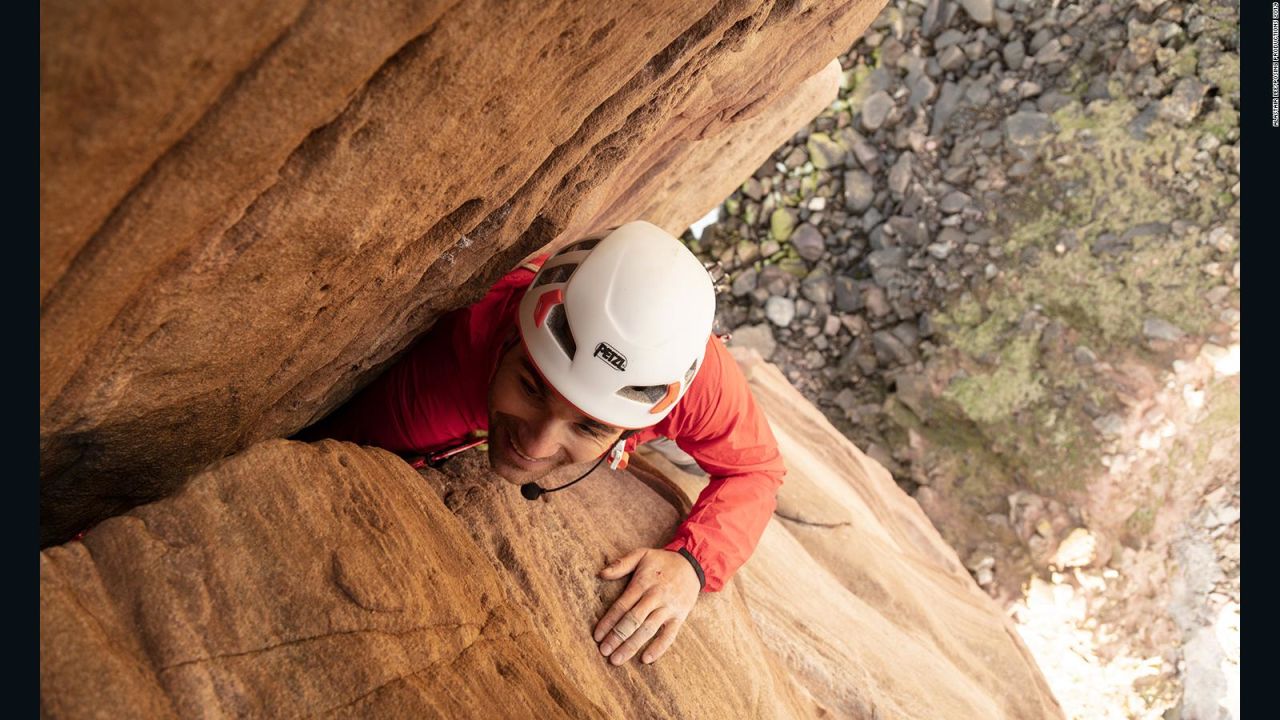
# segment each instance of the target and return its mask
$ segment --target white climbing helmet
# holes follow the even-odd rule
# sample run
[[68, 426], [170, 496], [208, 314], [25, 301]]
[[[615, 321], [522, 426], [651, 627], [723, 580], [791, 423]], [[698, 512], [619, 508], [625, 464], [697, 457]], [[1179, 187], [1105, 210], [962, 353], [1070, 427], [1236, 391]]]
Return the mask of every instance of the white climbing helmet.
[[568, 245], [546, 261], [522, 299], [519, 310], [519, 327], [526, 350], [545, 380], [579, 410], [597, 421], [628, 429], [652, 426], [667, 416], [687, 390], [701, 365], [714, 320], [715, 294], [709, 274], [693, 254], [674, 237], [649, 222], [633, 221], [608, 232], [601, 238], [591, 238]]

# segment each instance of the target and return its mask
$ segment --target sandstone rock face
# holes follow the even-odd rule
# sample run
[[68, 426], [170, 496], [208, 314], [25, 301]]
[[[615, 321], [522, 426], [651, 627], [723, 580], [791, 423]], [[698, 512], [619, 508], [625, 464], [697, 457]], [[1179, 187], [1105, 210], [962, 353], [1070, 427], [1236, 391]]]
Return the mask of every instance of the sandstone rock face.
[[[169, 3], [110, 0], [99, 4], [45, 2], [41, 14], [41, 517], [44, 542], [63, 539], [90, 523], [169, 492], [207, 463], [266, 438], [288, 435], [327, 413], [373, 376], [444, 310], [474, 301], [503, 272], [569, 230], [633, 213], [670, 213], [648, 219], [677, 230], [709, 209], [716, 183], [736, 186], [781, 137], [746, 143], [746, 123], [786, 127], [802, 85], [862, 33], [884, 2], [724, 0], [599, 3], [550, 2], [519, 10], [474, 2], [279, 3], [217, 2]], [[638, 200], [640, 194], [686, 194], [671, 170], [706, 168], [718, 145], [717, 179], [685, 206], [680, 199]]]
[[267, 441], [207, 469], [174, 496], [101, 523], [83, 539], [41, 553], [41, 696], [45, 715], [72, 718], [141, 708], [148, 716], [320, 714], [360, 717], [720, 717], [1062, 718], [1062, 713], [1009, 622], [973, 582], [919, 509], [878, 466], [850, 444], [776, 372], [755, 356], [742, 358], [753, 391], [770, 416], [789, 468], [775, 515], [754, 555], [722, 592], [703, 594], [669, 653], [652, 665], [609, 665], [589, 636], [592, 626], [625, 586], [596, 576], [609, 557], [665, 542], [705, 480], [682, 474], [657, 454], [642, 454], [628, 472], [601, 471], [571, 489], [529, 503], [514, 486], [488, 473], [483, 454], [473, 451], [421, 476], [389, 453], [343, 443]]

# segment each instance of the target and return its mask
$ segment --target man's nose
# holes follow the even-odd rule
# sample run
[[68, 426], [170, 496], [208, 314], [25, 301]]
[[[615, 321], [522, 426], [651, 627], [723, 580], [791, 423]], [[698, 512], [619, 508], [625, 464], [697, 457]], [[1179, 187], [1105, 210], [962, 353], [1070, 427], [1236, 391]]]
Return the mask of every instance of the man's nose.
[[531, 457], [541, 459], [553, 457], [560, 449], [559, 428], [560, 422], [553, 418], [540, 418], [528, 423], [525, 427], [525, 431], [519, 439], [524, 452]]

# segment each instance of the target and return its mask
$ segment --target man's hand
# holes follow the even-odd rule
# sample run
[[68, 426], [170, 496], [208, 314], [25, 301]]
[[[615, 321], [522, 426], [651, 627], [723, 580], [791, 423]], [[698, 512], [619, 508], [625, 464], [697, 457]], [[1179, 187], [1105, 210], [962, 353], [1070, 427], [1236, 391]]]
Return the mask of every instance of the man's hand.
[[609, 580], [619, 579], [634, 571], [630, 584], [598, 623], [593, 633], [595, 641], [600, 643], [600, 650], [615, 666], [626, 662], [644, 645], [657, 635], [642, 656], [643, 663], [651, 663], [664, 654], [671, 645], [700, 594], [700, 584], [695, 571], [688, 561], [678, 553], [662, 549], [640, 548], [600, 570], [599, 577]]

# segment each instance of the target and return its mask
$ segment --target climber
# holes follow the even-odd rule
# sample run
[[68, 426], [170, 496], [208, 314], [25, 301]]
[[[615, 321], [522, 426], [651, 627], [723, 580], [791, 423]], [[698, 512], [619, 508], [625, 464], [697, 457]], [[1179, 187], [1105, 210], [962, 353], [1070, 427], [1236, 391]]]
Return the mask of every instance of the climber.
[[708, 272], [677, 239], [648, 222], [634, 221], [520, 266], [497, 282], [480, 302], [444, 315], [407, 355], [343, 408], [301, 435], [305, 439], [334, 437], [405, 453], [446, 454], [486, 430], [490, 468], [533, 500], [546, 491], [535, 484], [557, 468], [609, 461], [611, 467], [624, 467], [628, 451], [659, 436], [671, 439], [711, 475], [708, 484], [670, 542], [662, 548], [638, 548], [602, 568], [597, 576], [611, 581], [632, 575], [628, 586], [594, 627], [601, 653], [618, 666], [648, 644], [642, 660], [651, 663], [669, 648], [700, 593], [718, 591], [752, 553], [775, 506], [775, 495], [785, 472], [773, 434], [747, 388], [746, 380], [720, 339], [711, 333], [716, 300]]

